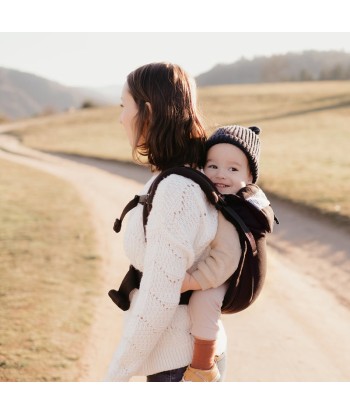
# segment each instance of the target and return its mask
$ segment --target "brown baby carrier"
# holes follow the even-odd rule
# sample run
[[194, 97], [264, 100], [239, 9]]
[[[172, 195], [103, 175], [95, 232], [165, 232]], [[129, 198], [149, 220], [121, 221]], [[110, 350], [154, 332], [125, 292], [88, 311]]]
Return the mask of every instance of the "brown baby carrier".
[[[222, 312], [227, 314], [236, 313], [245, 309], [255, 301], [261, 291], [266, 276], [266, 234], [272, 232], [274, 219], [279, 224], [269, 203], [260, 203], [257, 194], [262, 191], [255, 184], [251, 184], [241, 189], [236, 195], [223, 195], [218, 192], [214, 184], [201, 172], [188, 167], [174, 167], [161, 172], [152, 183], [146, 195], [136, 195], [125, 207], [120, 218], [115, 221], [113, 229], [118, 233], [125, 215], [139, 203], [143, 205], [143, 220], [145, 236], [148, 216], [152, 208], [152, 201], [158, 185], [165, 178], [171, 174], [177, 174], [191, 179], [201, 187], [210, 203], [214, 205], [224, 216], [230, 222], [234, 225], [238, 233], [242, 252], [237, 269], [227, 281], [228, 285], [227, 291], [223, 301]], [[108, 294], [118, 307], [125, 311], [129, 309], [130, 305], [129, 295], [132, 290], [139, 287], [142, 276], [142, 273], [131, 265], [118, 290], [111, 289]], [[192, 291], [187, 291], [181, 295], [179, 304], [188, 304]]]

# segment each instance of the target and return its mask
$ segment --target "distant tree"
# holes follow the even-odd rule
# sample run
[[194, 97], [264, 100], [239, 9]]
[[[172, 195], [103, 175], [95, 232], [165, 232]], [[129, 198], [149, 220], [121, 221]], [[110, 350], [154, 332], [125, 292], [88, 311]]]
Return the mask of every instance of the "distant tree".
[[345, 79], [349, 80], [350, 78], [350, 65], [346, 68], [345, 73]]
[[94, 108], [98, 106], [91, 100], [85, 100], [81, 105], [81, 109], [85, 109]]
[[319, 79], [322, 80], [345, 80], [350, 79], [350, 65], [344, 65], [338, 64], [330, 68], [321, 70], [320, 73]]
[[323, 69], [320, 71], [319, 80], [325, 80], [329, 79], [329, 71], [325, 69]]
[[340, 80], [345, 79], [345, 69], [342, 65], [338, 64], [332, 69], [331, 74], [331, 79], [336, 80]]
[[276, 55], [264, 60], [264, 64], [261, 71], [261, 80], [264, 82], [277, 82], [286, 81], [288, 78], [288, 61], [285, 56], [280, 55]]
[[259, 56], [250, 60], [242, 58], [234, 63], [217, 65], [211, 70], [200, 75], [196, 79], [199, 86], [227, 84], [267, 82], [281, 82], [321, 80], [335, 79], [336, 80], [350, 79], [350, 54], [340, 51], [319, 51], [310, 50], [300, 53], [292, 52], [285, 54], [274, 55], [269, 57]]
[[300, 71], [299, 80], [302, 81], [309, 81], [313, 80], [313, 77], [309, 71], [305, 69], [303, 69]]

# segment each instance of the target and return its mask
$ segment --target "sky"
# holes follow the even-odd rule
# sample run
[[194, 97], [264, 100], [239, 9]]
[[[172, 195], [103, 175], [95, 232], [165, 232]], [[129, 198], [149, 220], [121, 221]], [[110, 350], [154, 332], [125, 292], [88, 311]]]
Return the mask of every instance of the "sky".
[[0, 66], [32, 73], [69, 86], [98, 87], [123, 84], [128, 73], [140, 65], [156, 61], [169, 61], [179, 64], [192, 75], [196, 76], [211, 69], [215, 65], [221, 63], [232, 63], [243, 57], [250, 59], [256, 56], [267, 56], [290, 52], [300, 52], [304, 50], [342, 50], [350, 53], [350, 32], [227, 32], [221, 33], [213, 32], [44, 32], [0, 32]]
[[335, 0], [324, 4], [299, 0], [282, 2], [278, 0], [247, 0], [240, 2], [229, 0], [216, 0], [212, 2], [201, 2], [193, 0], [177, 0], [173, 2], [162, 0], [97, 0], [10, 0], [5, 0], [1, 6], [0, 47], [0, 66], [32, 73], [69, 86], [99, 87], [123, 84], [128, 73], [140, 65], [157, 61], [168, 61], [179, 64], [193, 76], [206, 72], [218, 63], [232, 63], [243, 57], [250, 59], [255, 57], [307, 50], [342, 50], [350, 53], [350, 32], [340, 31], [349, 29], [348, 15], [343, 0]]

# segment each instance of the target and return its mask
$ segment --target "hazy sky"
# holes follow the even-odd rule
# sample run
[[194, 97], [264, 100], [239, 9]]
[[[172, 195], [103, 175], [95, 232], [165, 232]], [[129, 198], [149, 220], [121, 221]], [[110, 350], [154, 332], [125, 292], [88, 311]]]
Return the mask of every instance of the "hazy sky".
[[342, 50], [350, 52], [350, 33], [205, 33], [132, 33], [128, 32], [120, 33], [7, 33], [1, 32], [0, 37], [0, 66], [17, 69], [39, 75], [66, 85], [75, 86], [101, 86], [122, 84], [128, 72], [140, 65], [154, 61], [169, 61], [177, 63], [195, 76], [210, 69], [218, 63], [232, 63], [243, 56], [250, 59], [256, 56], [267, 55], [312, 49], [319, 50]]

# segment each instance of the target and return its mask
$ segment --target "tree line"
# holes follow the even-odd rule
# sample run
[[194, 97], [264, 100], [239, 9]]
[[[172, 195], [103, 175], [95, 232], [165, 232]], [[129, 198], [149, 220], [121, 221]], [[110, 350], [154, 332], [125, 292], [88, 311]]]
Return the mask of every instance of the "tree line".
[[199, 75], [196, 79], [199, 86], [224, 84], [245, 83], [290, 82], [311, 81], [334, 80], [350, 80], [350, 54], [340, 51], [306, 51], [299, 53], [290, 53], [278, 55], [257, 57], [249, 60], [243, 57], [239, 60], [231, 64], [219, 64], [209, 71], [203, 74]]

